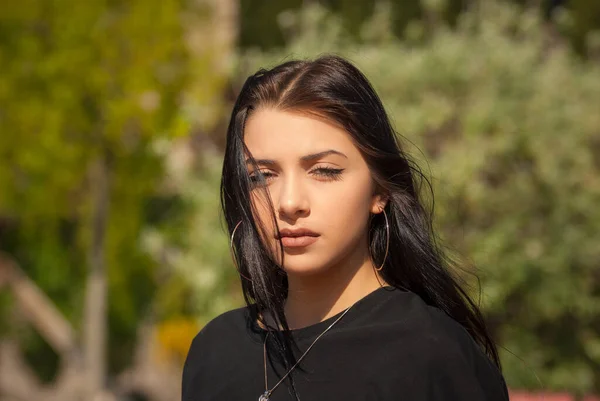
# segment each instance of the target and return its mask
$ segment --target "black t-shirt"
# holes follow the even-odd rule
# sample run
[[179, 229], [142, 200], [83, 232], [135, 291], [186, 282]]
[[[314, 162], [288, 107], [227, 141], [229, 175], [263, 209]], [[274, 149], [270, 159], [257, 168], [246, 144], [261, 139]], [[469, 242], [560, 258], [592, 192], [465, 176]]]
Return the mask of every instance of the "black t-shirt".
[[[451, 400], [486, 401], [508, 401], [508, 392], [502, 375], [463, 327], [439, 309], [426, 305], [417, 294], [386, 286], [376, 290], [355, 303], [345, 316], [320, 338], [292, 374], [297, 394], [301, 401], [341, 400], [348, 401], [447, 401]], [[265, 390], [263, 347], [265, 332], [256, 323], [251, 321], [248, 309], [244, 307], [227, 312], [210, 321], [193, 340], [184, 367], [182, 385], [182, 401], [218, 401], [257, 400]], [[312, 341], [340, 316], [340, 313], [316, 324], [292, 331], [300, 349], [297, 357], [308, 348]], [[271, 389], [287, 371], [273, 358], [267, 357], [268, 384]], [[292, 400], [288, 378], [273, 391], [270, 401]]]

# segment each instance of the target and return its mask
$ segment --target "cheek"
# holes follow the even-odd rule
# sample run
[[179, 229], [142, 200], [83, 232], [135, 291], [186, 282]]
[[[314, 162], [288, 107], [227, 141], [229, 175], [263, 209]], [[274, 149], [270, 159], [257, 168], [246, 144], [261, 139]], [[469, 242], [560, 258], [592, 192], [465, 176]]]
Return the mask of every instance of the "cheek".
[[334, 235], [337, 232], [342, 235], [338, 235], [343, 242], [352, 238], [360, 237], [366, 233], [366, 228], [369, 216], [371, 199], [370, 195], [371, 191], [369, 181], [359, 180], [353, 180], [352, 182], [340, 187], [328, 194], [327, 198], [323, 198], [323, 205], [321, 213], [323, 217], [325, 225], [329, 228]]

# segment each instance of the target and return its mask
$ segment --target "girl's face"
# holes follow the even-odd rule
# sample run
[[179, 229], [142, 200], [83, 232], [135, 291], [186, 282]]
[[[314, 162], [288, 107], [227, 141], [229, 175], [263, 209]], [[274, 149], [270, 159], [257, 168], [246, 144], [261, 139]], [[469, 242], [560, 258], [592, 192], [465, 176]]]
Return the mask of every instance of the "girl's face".
[[302, 242], [303, 239], [282, 238], [284, 246], [284, 270], [289, 274], [312, 274], [322, 272], [336, 266], [342, 266], [351, 261], [361, 262], [369, 258], [367, 229], [370, 213], [379, 213], [384, 204], [379, 195], [373, 195], [374, 189], [370, 171], [364, 159], [345, 130], [326, 120], [305, 113], [281, 111], [263, 107], [255, 111], [246, 122], [244, 142], [257, 163], [260, 170], [253, 171], [251, 163], [246, 163], [250, 176], [255, 178], [262, 173], [267, 184], [256, 183], [251, 194], [260, 222], [267, 230], [263, 239], [280, 262], [280, 250], [266, 196], [270, 196], [280, 230], [308, 229], [318, 235], [307, 241], [311, 244], [294, 246], [293, 242]]

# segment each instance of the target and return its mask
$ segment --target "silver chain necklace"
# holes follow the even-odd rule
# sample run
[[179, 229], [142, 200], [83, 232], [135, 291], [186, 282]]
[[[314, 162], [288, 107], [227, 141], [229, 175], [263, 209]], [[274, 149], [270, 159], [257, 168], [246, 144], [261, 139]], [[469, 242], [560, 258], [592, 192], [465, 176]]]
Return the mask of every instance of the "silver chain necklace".
[[266, 362], [267, 358], [266, 353], [266, 343], [268, 336], [270, 332], [266, 334], [263, 346], [264, 365], [265, 383], [265, 392], [258, 397], [258, 401], [269, 401], [269, 398], [273, 392], [284, 380], [299, 364], [306, 355], [319, 339], [340, 320], [341, 320], [346, 313], [351, 309], [353, 305], [351, 305], [328, 327], [316, 338], [287, 373], [270, 389], [268, 389], [267, 374], [267, 366]]

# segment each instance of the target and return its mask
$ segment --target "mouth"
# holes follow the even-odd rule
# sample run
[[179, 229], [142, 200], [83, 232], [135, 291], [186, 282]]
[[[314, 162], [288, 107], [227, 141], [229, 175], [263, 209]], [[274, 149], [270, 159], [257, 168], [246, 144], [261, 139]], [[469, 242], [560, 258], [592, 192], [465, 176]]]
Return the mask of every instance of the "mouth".
[[318, 236], [297, 236], [299, 237], [282, 236], [281, 241], [284, 247], [291, 248], [301, 247], [305, 247], [312, 244], [318, 240]]
[[279, 232], [279, 234], [275, 233], [275, 238], [279, 240], [280, 239], [284, 247], [292, 248], [293, 247], [304, 247], [312, 244], [317, 241], [320, 235], [310, 230], [302, 228], [294, 230], [288, 229], [284, 229]]

